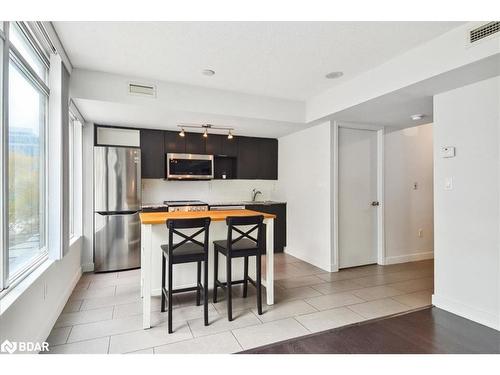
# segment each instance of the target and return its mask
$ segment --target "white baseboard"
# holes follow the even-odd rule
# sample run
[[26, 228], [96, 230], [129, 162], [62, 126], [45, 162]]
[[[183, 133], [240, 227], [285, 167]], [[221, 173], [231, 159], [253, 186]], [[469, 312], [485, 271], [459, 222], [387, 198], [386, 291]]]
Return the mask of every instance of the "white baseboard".
[[302, 252], [300, 255], [295, 252], [291, 249], [287, 247], [284, 252], [285, 253], [293, 256], [316, 267], [320, 268], [326, 271], [327, 272], [336, 272], [331, 269], [332, 265], [325, 266], [324, 264], [320, 264], [315, 260], [303, 255]]
[[432, 297], [432, 301], [433, 305], [449, 312], [460, 316], [486, 326], [494, 329], [500, 331], [500, 321], [499, 317], [492, 313], [480, 310], [449, 298], [434, 294]]
[[421, 252], [410, 254], [395, 256], [391, 256], [385, 257], [385, 260], [384, 265], [411, 262], [425, 260], [434, 258], [434, 252], [432, 251], [424, 251], [426, 252]]
[[85, 264], [82, 264], [81, 269], [82, 267], [82, 272], [93, 272], [94, 270], [94, 263], [89, 263]]
[[46, 323], [44, 328], [41, 331], [42, 333], [36, 342], [44, 342], [47, 338], [69, 299], [76, 285], [80, 279], [82, 275], [82, 268], [80, 267], [74, 275], [72, 279], [68, 284], [64, 292], [60, 297], [51, 316], [47, 316], [45, 320]]

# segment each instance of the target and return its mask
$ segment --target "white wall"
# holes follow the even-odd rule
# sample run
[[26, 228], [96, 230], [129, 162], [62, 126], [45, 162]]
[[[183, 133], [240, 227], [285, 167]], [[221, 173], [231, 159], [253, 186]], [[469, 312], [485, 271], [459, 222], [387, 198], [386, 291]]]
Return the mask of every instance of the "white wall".
[[48, 266], [42, 265], [18, 285], [1, 300], [0, 319], [0, 343], [7, 339], [14, 341], [22, 341], [41, 342], [45, 341], [66, 303], [81, 275], [80, 259], [82, 238], [73, 243], [65, 257], [57, 261], [50, 261]]
[[[467, 318], [500, 330], [499, 296], [500, 288], [499, 210], [500, 178], [499, 169], [500, 77], [496, 77], [438, 95], [434, 99], [434, 131], [435, 173], [434, 177], [435, 263], [435, 292], [433, 298], [434, 305]], [[439, 149], [443, 146], [456, 146], [456, 158], [440, 158]], [[453, 177], [453, 190], [444, 190], [445, 179]]]
[[331, 183], [332, 129], [329, 121], [319, 125], [279, 138], [279, 179], [277, 189], [276, 198], [287, 202], [287, 243], [286, 252], [330, 272], [333, 267], [332, 263], [331, 212]]
[[[433, 228], [433, 147], [432, 124], [430, 124], [399, 130], [393, 130], [386, 128], [384, 138], [384, 185], [385, 247], [385, 264], [398, 263], [432, 258], [434, 245]], [[421, 228], [422, 238], [417, 234]], [[414, 189], [414, 183], [417, 183], [417, 190]]]

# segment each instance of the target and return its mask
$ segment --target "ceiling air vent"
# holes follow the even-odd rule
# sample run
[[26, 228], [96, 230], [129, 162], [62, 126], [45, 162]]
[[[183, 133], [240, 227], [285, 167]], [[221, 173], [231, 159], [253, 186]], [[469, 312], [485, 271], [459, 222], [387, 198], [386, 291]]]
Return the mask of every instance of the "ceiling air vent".
[[149, 97], [153, 98], [156, 97], [156, 87], [152, 85], [143, 84], [137, 83], [129, 83], [128, 88], [129, 94], [134, 95]]
[[493, 21], [488, 23], [474, 29], [470, 31], [469, 38], [469, 43], [473, 43], [490, 36], [499, 32], [500, 30], [500, 22], [496, 21]]

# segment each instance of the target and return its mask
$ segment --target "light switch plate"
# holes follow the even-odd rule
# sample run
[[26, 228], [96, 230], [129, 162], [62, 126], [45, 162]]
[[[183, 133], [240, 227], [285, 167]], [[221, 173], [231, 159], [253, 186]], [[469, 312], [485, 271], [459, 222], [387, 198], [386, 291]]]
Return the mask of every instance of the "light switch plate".
[[447, 177], [446, 179], [445, 177], [444, 188], [446, 190], [453, 190], [453, 178], [451, 177]]
[[445, 146], [441, 147], [441, 157], [444, 158], [450, 158], [455, 157], [455, 147], [451, 146]]

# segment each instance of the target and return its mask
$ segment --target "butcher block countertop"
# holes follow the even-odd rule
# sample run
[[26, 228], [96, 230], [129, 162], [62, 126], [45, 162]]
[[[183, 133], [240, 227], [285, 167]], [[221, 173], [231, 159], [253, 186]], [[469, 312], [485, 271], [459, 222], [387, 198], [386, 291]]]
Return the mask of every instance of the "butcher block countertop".
[[229, 216], [248, 216], [263, 215], [265, 219], [275, 219], [276, 215], [272, 214], [243, 209], [241, 210], [227, 210], [186, 212], [176, 211], [178, 212], [144, 212], [140, 213], [141, 224], [165, 224], [167, 219], [182, 219], [195, 218], [210, 217], [212, 221], [224, 221]]

